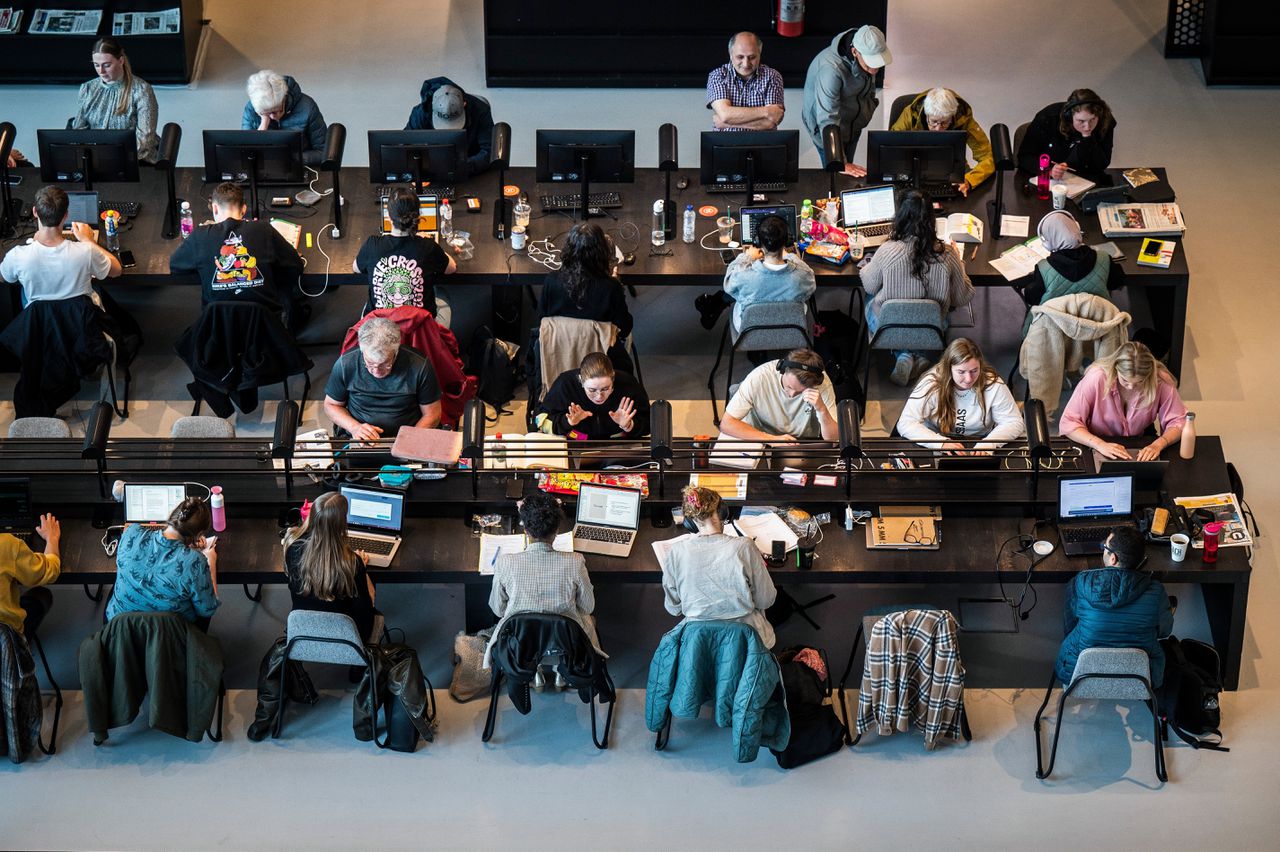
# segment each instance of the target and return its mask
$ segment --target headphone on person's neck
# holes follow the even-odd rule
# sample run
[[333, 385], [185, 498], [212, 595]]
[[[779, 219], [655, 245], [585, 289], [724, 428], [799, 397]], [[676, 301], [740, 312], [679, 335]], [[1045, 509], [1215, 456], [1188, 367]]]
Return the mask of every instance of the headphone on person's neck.
[[[697, 534], [701, 531], [695, 519], [684, 515], [682, 526], [689, 532]], [[729, 509], [723, 502], [716, 511], [723, 526], [730, 523], [730, 514]]]
[[1067, 101], [1064, 105], [1061, 114], [1063, 118], [1070, 119], [1074, 111], [1078, 108], [1087, 106], [1095, 108], [1093, 112], [1097, 112], [1096, 108], [1104, 104], [1100, 99], [1096, 98], [1073, 98]]
[[806, 363], [783, 358], [776, 361], [776, 369], [780, 376], [790, 369], [815, 375], [820, 383], [825, 377], [825, 373], [823, 367], [815, 366]]

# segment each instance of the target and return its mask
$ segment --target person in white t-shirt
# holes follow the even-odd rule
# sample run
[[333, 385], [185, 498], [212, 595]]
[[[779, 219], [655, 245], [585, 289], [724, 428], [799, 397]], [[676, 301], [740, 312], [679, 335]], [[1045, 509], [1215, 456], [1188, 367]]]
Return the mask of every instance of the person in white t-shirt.
[[123, 273], [119, 259], [97, 244], [94, 230], [86, 223], [72, 223], [72, 229], [77, 241], [66, 240], [62, 233], [62, 226], [68, 212], [68, 196], [59, 187], [47, 186], [37, 192], [32, 210], [38, 226], [32, 241], [11, 249], [0, 262], [0, 279], [22, 285], [24, 303], [43, 300], [62, 300], [84, 295], [94, 296], [91, 280], [118, 277]]
[[835, 418], [836, 400], [833, 385], [825, 373], [825, 365], [821, 357], [808, 348], [790, 351], [785, 358], [768, 362], [752, 370], [742, 382], [726, 408], [720, 427], [723, 434], [733, 438], [762, 442], [787, 442], [805, 439], [835, 442], [839, 439], [839, 428]]
[[[948, 345], [937, 364], [923, 373], [908, 399], [896, 427], [900, 435], [927, 448], [962, 454], [984, 454], [1025, 435], [1025, 422], [1013, 396], [1005, 382], [986, 360], [976, 343], [964, 338], [957, 338]], [[985, 439], [975, 444], [967, 444], [957, 439]]]

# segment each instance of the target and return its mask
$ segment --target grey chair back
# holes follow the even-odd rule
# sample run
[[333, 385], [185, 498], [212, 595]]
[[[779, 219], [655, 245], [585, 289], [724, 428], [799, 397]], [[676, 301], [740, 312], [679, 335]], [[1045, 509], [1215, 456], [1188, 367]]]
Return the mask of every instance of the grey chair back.
[[811, 347], [812, 333], [812, 317], [803, 302], [768, 302], [746, 305], [742, 312], [741, 329], [733, 328], [732, 336], [734, 347], [740, 351], [779, 350]]
[[287, 622], [288, 658], [299, 661], [358, 666], [367, 665], [367, 659], [354, 649], [363, 648], [364, 642], [352, 618], [344, 614], [294, 609], [290, 612]]
[[881, 306], [877, 331], [870, 341], [871, 348], [919, 351], [941, 351], [946, 345], [941, 306], [937, 302], [927, 299], [890, 299]]
[[888, 127], [891, 129], [904, 110], [918, 97], [920, 93], [909, 93], [897, 97], [893, 100], [889, 111], [888, 120]]
[[71, 431], [67, 423], [61, 419], [49, 417], [26, 417], [17, 419], [10, 424], [8, 431], [8, 438], [71, 438]]
[[1072, 677], [1071, 697], [1086, 699], [1123, 700], [1147, 700], [1152, 697], [1150, 663], [1149, 657], [1145, 650], [1138, 648], [1089, 648], [1080, 653]]
[[185, 438], [234, 438], [236, 434], [233, 424], [219, 417], [194, 415], [181, 417], [173, 424], [171, 431], [171, 437], [176, 439]]

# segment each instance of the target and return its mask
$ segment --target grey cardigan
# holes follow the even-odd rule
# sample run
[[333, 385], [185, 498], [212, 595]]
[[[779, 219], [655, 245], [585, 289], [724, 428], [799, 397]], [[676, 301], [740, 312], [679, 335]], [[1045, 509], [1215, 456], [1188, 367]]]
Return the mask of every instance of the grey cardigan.
[[130, 91], [128, 108], [122, 114], [117, 112], [122, 82], [104, 83], [98, 78], [84, 82], [78, 91], [77, 111], [71, 122], [70, 129], [135, 129], [137, 137], [137, 153], [140, 161], [153, 163], [157, 160], [159, 139], [157, 135], [158, 107], [154, 92], [150, 84], [135, 76]]
[[872, 314], [877, 317], [884, 302], [891, 299], [929, 299], [940, 303], [944, 317], [954, 308], [969, 304], [974, 294], [974, 288], [956, 251], [946, 247], [940, 260], [929, 264], [923, 281], [911, 273], [911, 243], [906, 241], [888, 240], [878, 249], [870, 262], [860, 273], [862, 285], [867, 295], [872, 297], [869, 306]]

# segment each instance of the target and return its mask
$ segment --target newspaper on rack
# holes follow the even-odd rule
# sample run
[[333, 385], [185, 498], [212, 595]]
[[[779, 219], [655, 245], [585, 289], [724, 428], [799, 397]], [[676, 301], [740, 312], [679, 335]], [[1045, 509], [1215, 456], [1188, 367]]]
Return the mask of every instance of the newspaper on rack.
[[118, 12], [113, 14], [112, 35], [119, 36], [160, 35], [180, 33], [180, 8], [147, 12]]
[[19, 32], [23, 16], [23, 10], [10, 7], [0, 8], [0, 34], [13, 34]]
[[33, 14], [28, 34], [87, 35], [95, 35], [101, 23], [102, 9], [67, 10], [63, 9], [36, 9]]
[[1185, 231], [1185, 225], [1179, 206], [1175, 202], [1155, 203], [1100, 204], [1097, 209], [1101, 230], [1106, 237], [1149, 236], [1181, 236]]
[[[1211, 513], [1215, 521], [1223, 524], [1220, 539], [1220, 547], [1240, 546], [1247, 547], [1254, 545], [1239, 504], [1233, 493], [1223, 493], [1213, 495], [1175, 498], [1175, 502], [1190, 512], [1197, 509], [1202, 509]], [[1193, 548], [1203, 548], [1203, 539], [1199, 536], [1193, 543]]]

